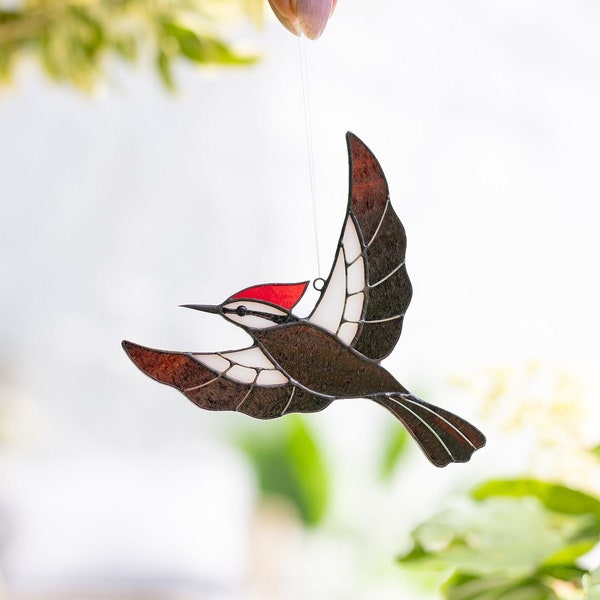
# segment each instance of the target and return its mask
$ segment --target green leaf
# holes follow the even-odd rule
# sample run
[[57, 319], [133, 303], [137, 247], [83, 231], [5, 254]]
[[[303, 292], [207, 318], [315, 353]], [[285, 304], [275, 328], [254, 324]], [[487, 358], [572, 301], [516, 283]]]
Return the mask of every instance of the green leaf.
[[597, 537], [593, 537], [564, 546], [544, 560], [544, 566], [563, 565], [573, 565], [577, 559], [587, 553], [595, 547], [599, 541]]
[[92, 58], [98, 54], [104, 44], [105, 40], [103, 29], [99, 23], [90, 13], [85, 11], [79, 7], [74, 6], [69, 9], [74, 22], [73, 29], [73, 44], [79, 48], [79, 51], [86, 55], [87, 58]]
[[[256, 56], [239, 52], [224, 34], [224, 26], [234, 21], [247, 20], [259, 28], [264, 7], [262, 0], [199, 0], [191, 3], [187, 0], [170, 0], [166, 2], [149, 2], [145, 0], [133, 0], [110, 2], [79, 2], [75, 0], [62, 0], [58, 2], [17, 2], [14, 9], [0, 9], [0, 84], [9, 80], [14, 68], [24, 56], [33, 56], [41, 63], [49, 77], [58, 82], [67, 82], [86, 91], [91, 90], [103, 74], [106, 57], [111, 54], [130, 62], [138, 57], [138, 48], [153, 48], [157, 70], [163, 82], [172, 89], [174, 85], [170, 66], [178, 57], [200, 64], [222, 66], [251, 64], [257, 60]], [[148, 52], [139, 54], [143, 60], [154, 55]]]
[[[402, 556], [398, 557], [398, 562], [399, 562], [405, 565], [424, 563], [429, 567], [431, 566], [429, 559], [432, 553], [421, 546], [413, 532], [413, 547], [409, 552]], [[446, 569], [447, 565], [443, 564], [439, 566], [442, 569]]]
[[136, 59], [138, 54], [137, 42], [134, 36], [128, 35], [122, 35], [122, 36], [112, 39], [111, 44], [115, 51], [123, 58], [127, 60], [132, 61]]
[[597, 569], [584, 575], [582, 579], [582, 584], [584, 593], [583, 600], [600, 600], [600, 569]]
[[156, 61], [160, 77], [165, 85], [170, 91], [174, 91], [176, 88], [172, 73], [171, 62], [168, 55], [161, 50], [159, 53]]
[[316, 440], [308, 428], [304, 419], [298, 416], [290, 416], [271, 431], [275, 432], [270, 438], [262, 433], [259, 438], [246, 436], [240, 441], [240, 445], [250, 459], [256, 471], [261, 492], [265, 495], [276, 495], [287, 499], [296, 506], [304, 522], [309, 525], [316, 525], [323, 517], [327, 507], [329, 492], [329, 485], [327, 471]]
[[586, 570], [581, 568], [574, 564], [568, 565], [544, 565], [539, 569], [537, 574], [544, 579], [550, 578], [570, 582], [577, 582], [586, 572]]
[[[454, 569], [455, 573], [444, 586], [444, 596], [450, 600], [558, 600], [559, 587], [554, 590], [554, 582], [563, 582], [576, 594], [585, 571], [577, 564], [578, 559], [595, 547], [599, 540], [600, 528], [600, 501], [594, 497], [563, 485], [530, 479], [488, 481], [471, 492], [476, 502], [431, 518], [413, 531], [414, 549], [402, 561], [412, 566]], [[597, 581], [589, 577], [583, 579], [592, 594], [588, 600], [600, 600], [600, 573]]]
[[600, 445], [598, 445], [590, 449], [590, 453], [591, 453], [598, 458], [600, 458]]
[[384, 481], [390, 479], [394, 472], [397, 465], [404, 456], [408, 445], [409, 435], [404, 427], [394, 427], [391, 431], [386, 442], [381, 467], [381, 477]]
[[205, 36], [201, 36], [191, 29], [174, 22], [167, 21], [163, 23], [164, 35], [173, 39], [177, 42], [181, 54], [193, 62], [204, 64], [233, 65], [241, 65], [248, 64], [255, 61], [255, 57], [239, 55], [223, 42], [213, 37]]
[[467, 574], [476, 575], [500, 574], [512, 577], [524, 577], [536, 572], [539, 566], [571, 543], [585, 523], [585, 518], [565, 515], [558, 515], [547, 510], [535, 498], [491, 498], [476, 504], [471, 504], [434, 516], [418, 527], [412, 533], [416, 549], [399, 560], [428, 568], [451, 568]]
[[530, 496], [536, 497], [546, 508], [554, 512], [572, 515], [578, 515], [591, 514], [600, 524], [600, 500], [583, 492], [558, 484], [532, 479], [516, 479], [512, 480], [494, 480], [484, 483], [472, 492], [472, 497], [478, 500], [501, 496], [519, 498]]
[[546, 585], [536, 578], [514, 579], [498, 576], [478, 577], [461, 573], [457, 573], [446, 582], [442, 589], [445, 598], [451, 600], [557, 600], [556, 594]]
[[494, 592], [499, 588], [505, 587], [506, 578], [502, 577], [479, 577], [458, 572], [448, 579], [442, 587], [443, 596], [449, 600], [471, 600], [484, 598], [488, 597], [490, 592]]
[[5, 47], [0, 46], [0, 81], [5, 80], [9, 80], [11, 73], [12, 60], [12, 55], [11, 50]]

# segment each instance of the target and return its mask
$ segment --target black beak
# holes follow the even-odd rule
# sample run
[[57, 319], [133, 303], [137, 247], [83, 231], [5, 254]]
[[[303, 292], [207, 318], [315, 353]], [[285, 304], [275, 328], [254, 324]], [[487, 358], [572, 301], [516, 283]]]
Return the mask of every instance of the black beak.
[[211, 305], [201, 305], [190, 304], [186, 305], [180, 305], [181, 307], [188, 308], [204, 312], [215, 314], [220, 314], [220, 307]]

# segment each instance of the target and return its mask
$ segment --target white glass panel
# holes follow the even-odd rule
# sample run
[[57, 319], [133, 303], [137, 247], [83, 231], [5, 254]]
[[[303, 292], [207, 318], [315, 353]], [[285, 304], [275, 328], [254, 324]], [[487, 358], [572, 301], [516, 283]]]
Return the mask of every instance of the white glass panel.
[[[237, 315], [236, 312], [225, 312], [224, 316], [235, 323], [251, 328], [258, 329], [273, 327], [276, 324], [268, 318], [252, 314]], [[286, 312], [266, 304], [252, 301], [236, 301], [225, 304], [224, 308], [234, 311], [240, 306], [244, 306], [249, 311], [260, 312], [280, 316], [286, 315]]]
[[231, 363], [224, 358], [216, 354], [193, 354], [194, 358], [209, 368], [219, 373], [223, 373], [227, 369], [229, 368]]
[[345, 323], [341, 325], [338, 333], [338, 337], [344, 342], [349, 345], [355, 337], [358, 330], [358, 324], [354, 323]]
[[253, 301], [236, 300], [228, 303], [224, 305], [226, 308], [234, 310], [240, 306], [245, 306], [249, 310], [263, 312], [270, 314], [279, 315], [286, 315], [286, 312], [278, 308], [272, 306], [268, 304], [264, 304], [259, 302]]
[[257, 384], [264, 386], [271, 385], [284, 384], [289, 381], [285, 375], [279, 371], [274, 369], [267, 369], [260, 371], [257, 380]]
[[359, 321], [361, 317], [364, 301], [364, 294], [360, 293], [349, 297], [346, 302], [346, 309], [344, 315], [344, 319], [347, 321]]
[[363, 291], [365, 287], [364, 259], [361, 258], [347, 268], [347, 290], [348, 294], [352, 294]]
[[223, 353], [223, 355], [235, 363], [245, 366], [255, 368], [271, 369], [275, 367], [258, 347], [254, 347], [232, 352]]
[[331, 279], [313, 314], [309, 320], [314, 323], [334, 333], [336, 333], [342, 318], [344, 308], [346, 292], [346, 280], [345, 267], [342, 252], [339, 252]]
[[238, 365], [235, 365], [227, 372], [226, 377], [242, 383], [250, 384], [254, 382], [256, 378], [257, 372], [256, 370]]
[[361, 254], [362, 250], [356, 229], [350, 217], [348, 217], [344, 234], [342, 241], [346, 258], [346, 262], [350, 263], [356, 259]]
[[236, 315], [226, 315], [232, 320], [250, 328], [259, 329], [264, 329], [275, 326], [274, 322], [268, 319], [253, 315], [247, 315], [243, 317], [239, 317]]

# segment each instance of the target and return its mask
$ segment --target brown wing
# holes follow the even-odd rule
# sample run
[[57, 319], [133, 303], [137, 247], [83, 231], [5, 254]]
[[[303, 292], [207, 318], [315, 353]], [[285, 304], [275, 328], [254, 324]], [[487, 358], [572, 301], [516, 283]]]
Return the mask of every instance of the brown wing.
[[406, 236], [402, 225], [390, 203], [387, 182], [377, 159], [358, 137], [348, 132], [347, 139], [350, 168], [350, 186], [347, 216], [340, 238], [335, 260], [319, 300], [309, 318], [310, 321], [334, 333], [343, 341], [365, 356], [378, 361], [389, 355], [400, 337], [404, 316], [412, 295], [412, 289], [405, 266]]
[[[232, 356], [246, 351], [259, 350], [255, 346], [238, 352], [211, 354], [178, 353], [152, 349], [123, 340], [122, 346], [129, 357], [142, 372], [159, 382], [176, 388], [197, 406], [208, 410], [235, 411], [260, 419], [270, 419], [294, 412], [316, 412], [326, 407], [331, 401], [303, 391], [284, 377], [285, 382], [269, 385], [259, 383], [261, 373], [270, 370], [260, 367], [255, 369], [257, 374], [249, 384], [245, 382], [246, 376], [242, 370], [250, 368], [235, 361]], [[209, 357], [220, 357], [230, 365], [221, 371], [217, 360]], [[211, 368], [201, 361], [216, 365]], [[236, 368], [239, 374], [233, 373]]]

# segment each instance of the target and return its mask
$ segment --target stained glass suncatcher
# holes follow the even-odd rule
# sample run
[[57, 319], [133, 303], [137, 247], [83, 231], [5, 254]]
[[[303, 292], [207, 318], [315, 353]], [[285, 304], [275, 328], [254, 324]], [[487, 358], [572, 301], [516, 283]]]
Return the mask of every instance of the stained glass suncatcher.
[[191, 308], [220, 315], [244, 329], [254, 342], [245, 349], [213, 353], [173, 352], [151, 349], [124, 340], [123, 347], [130, 358], [143, 372], [157, 381], [176, 388], [203, 409], [237, 411], [260, 419], [271, 419], [295, 412], [314, 412], [322, 410], [335, 400], [347, 398], [366, 398], [384, 406], [401, 421], [434, 465], [442, 467], [452, 462], [466, 462], [485, 442], [485, 437], [477, 428], [454, 414], [416, 398], [379, 364], [394, 348], [400, 336], [405, 313], [411, 300], [412, 290], [405, 266], [406, 236], [402, 225], [390, 203], [386, 179], [376, 158], [360, 139], [348, 132], [347, 141], [351, 177], [347, 212], [332, 267], [313, 310], [308, 317], [298, 317], [292, 312], [310, 282], [256, 285], [237, 292], [218, 305], [185, 305]]

